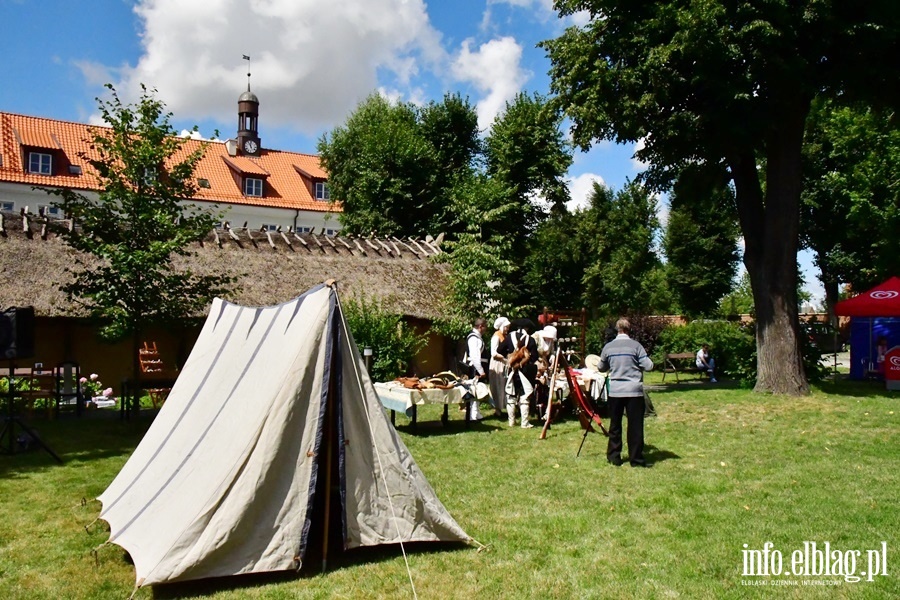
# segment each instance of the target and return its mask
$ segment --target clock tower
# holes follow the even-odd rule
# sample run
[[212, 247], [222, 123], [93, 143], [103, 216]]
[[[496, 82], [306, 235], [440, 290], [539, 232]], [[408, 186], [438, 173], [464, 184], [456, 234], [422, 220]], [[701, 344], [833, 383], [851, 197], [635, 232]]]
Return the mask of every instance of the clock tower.
[[239, 152], [244, 155], [255, 156], [259, 156], [261, 147], [261, 142], [258, 133], [258, 125], [259, 101], [256, 95], [250, 91], [249, 82], [247, 91], [241, 94], [238, 100], [238, 108], [239, 120], [237, 138]]

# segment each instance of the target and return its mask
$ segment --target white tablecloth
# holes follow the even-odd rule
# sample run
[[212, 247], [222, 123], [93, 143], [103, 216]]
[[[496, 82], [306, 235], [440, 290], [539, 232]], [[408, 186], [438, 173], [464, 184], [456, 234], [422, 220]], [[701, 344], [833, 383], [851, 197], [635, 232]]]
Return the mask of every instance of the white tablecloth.
[[[472, 388], [471, 384], [460, 384], [448, 389], [431, 388], [427, 389], [415, 389], [407, 388], [398, 382], [375, 382], [374, 386], [382, 405], [386, 408], [411, 415], [411, 410], [414, 405], [435, 404], [454, 404], [462, 402], [469, 389]], [[490, 396], [489, 387], [485, 384], [480, 382], [474, 385], [476, 395], [480, 401], [489, 401]]]

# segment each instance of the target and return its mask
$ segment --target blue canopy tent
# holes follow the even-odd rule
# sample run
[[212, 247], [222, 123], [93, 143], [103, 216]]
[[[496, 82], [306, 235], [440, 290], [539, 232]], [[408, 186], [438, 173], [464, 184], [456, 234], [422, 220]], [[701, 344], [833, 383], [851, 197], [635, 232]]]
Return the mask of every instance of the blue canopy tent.
[[876, 347], [879, 338], [886, 337], [888, 349], [900, 344], [900, 277], [894, 277], [868, 291], [838, 303], [835, 307], [836, 315], [851, 316], [850, 341], [850, 352], [851, 358], [850, 379], [864, 379], [868, 373], [876, 369]]

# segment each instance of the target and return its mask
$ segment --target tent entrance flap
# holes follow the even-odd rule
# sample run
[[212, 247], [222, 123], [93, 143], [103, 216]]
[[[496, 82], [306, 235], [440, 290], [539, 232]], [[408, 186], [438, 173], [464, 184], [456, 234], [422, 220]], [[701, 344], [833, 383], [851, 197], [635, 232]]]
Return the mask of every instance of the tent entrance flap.
[[[312, 574], [320, 564], [322, 573], [326, 570], [329, 562], [337, 557], [346, 547], [345, 538], [344, 508], [342, 489], [343, 476], [341, 472], [343, 440], [340, 418], [340, 404], [339, 388], [335, 383], [335, 377], [329, 377], [327, 401], [323, 405], [324, 411], [322, 418], [322, 445], [315, 458], [317, 475], [313, 498], [309, 508], [311, 517], [305, 547], [301, 554], [301, 573]], [[338, 372], [339, 353], [333, 351], [335, 346], [332, 342], [330, 363], [332, 367], [331, 373]]]

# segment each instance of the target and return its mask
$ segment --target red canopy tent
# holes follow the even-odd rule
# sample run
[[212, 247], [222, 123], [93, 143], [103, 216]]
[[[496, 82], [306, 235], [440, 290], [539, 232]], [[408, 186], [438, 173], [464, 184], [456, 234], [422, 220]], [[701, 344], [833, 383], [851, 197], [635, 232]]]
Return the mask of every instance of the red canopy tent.
[[878, 338], [885, 338], [889, 348], [900, 343], [900, 277], [895, 276], [872, 289], [836, 304], [835, 311], [837, 315], [854, 317], [851, 322], [850, 345], [851, 358], [850, 377], [854, 379], [861, 379], [877, 372], [876, 351], [875, 342]]
[[868, 291], [843, 301], [839, 302], [835, 305], [835, 313], [842, 316], [861, 317], [881, 317], [900, 316], [900, 277], [895, 276]]

